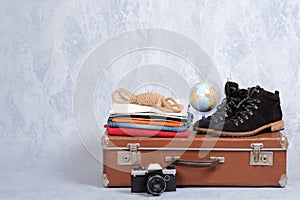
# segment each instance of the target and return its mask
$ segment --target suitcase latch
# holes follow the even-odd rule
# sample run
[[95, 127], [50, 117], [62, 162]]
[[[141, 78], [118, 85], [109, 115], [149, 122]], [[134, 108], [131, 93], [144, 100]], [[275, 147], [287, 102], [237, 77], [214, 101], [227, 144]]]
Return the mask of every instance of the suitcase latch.
[[141, 156], [139, 151], [138, 150], [139, 146], [140, 148], [140, 144], [138, 143], [128, 143], [127, 146], [128, 151], [118, 151], [118, 165], [140, 165], [141, 163]]
[[253, 149], [250, 153], [250, 165], [255, 165], [268, 166], [272, 166], [273, 164], [273, 152], [261, 151], [262, 147], [263, 149], [263, 144], [261, 143], [252, 143], [251, 146], [252, 150]]

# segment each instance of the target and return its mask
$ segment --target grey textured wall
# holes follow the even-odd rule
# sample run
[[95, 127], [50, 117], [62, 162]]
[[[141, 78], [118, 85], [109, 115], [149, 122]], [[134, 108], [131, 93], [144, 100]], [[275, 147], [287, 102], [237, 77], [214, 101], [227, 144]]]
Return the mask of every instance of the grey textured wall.
[[[107, 193], [114, 199], [124, 194], [124, 198], [137, 198], [128, 194], [128, 189], [100, 189], [101, 165], [88, 154], [81, 143], [77, 132], [72, 109], [72, 97], [76, 78], [82, 64], [91, 52], [100, 44], [110, 38], [131, 30], [148, 27], [171, 30], [192, 39], [205, 50], [214, 63], [223, 82], [229, 77], [244, 87], [260, 85], [266, 89], [280, 91], [286, 129], [284, 131], [290, 141], [288, 170], [289, 182], [286, 189], [258, 189], [248, 188], [236, 189], [204, 188], [180, 189], [176, 194], [164, 194], [163, 198], [181, 198], [209, 197], [213, 199], [250, 199], [254, 198], [265, 199], [277, 198], [286, 199], [297, 199], [300, 174], [297, 167], [300, 163], [299, 151], [300, 133], [299, 125], [300, 51], [300, 2], [295, 0], [236, 1], [182, 0], [169, 1], [149, 0], [142, 1], [122, 0], [90, 1], [76, 0], [52, 1], [16, 1], [2, 0], [0, 4], [0, 145], [0, 199], [57, 199], [61, 198], [84, 199], [108, 198]], [[192, 67], [177, 57], [164, 52], [152, 50], [144, 50], [129, 54], [117, 60], [110, 67], [106, 76], [100, 77], [96, 96], [95, 113], [101, 129], [107, 115], [108, 107], [99, 107], [99, 104], [110, 104], [110, 94], [104, 95], [101, 91], [108, 93], [115, 87], [125, 70], [148, 64], [159, 64], [173, 67], [192, 85], [200, 76]], [[159, 87], [158, 91], [169, 93], [165, 88]]]

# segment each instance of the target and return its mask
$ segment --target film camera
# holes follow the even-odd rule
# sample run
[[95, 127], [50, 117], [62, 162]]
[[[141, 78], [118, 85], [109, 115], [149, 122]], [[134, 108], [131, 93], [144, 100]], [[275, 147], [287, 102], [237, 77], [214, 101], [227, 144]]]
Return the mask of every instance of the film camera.
[[176, 169], [171, 166], [167, 166], [169, 167], [163, 169], [160, 165], [156, 163], [153, 163], [148, 165], [147, 169], [146, 169], [142, 167], [133, 169], [131, 172], [131, 192], [134, 193], [146, 193], [146, 192], [153, 195], [159, 195], [165, 191], [176, 191]]

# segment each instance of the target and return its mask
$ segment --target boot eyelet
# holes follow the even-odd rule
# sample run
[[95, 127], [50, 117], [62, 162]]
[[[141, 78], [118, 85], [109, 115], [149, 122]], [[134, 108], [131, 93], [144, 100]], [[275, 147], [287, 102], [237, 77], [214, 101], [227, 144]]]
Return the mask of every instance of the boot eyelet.
[[235, 122], [235, 125], [238, 126], [239, 126], [238, 122]]
[[256, 103], [260, 103], [262, 102], [258, 99], [257, 98]]
[[257, 111], [258, 108], [256, 104], [254, 107]]
[[253, 112], [251, 111], [249, 111], [249, 115], [252, 116], [253, 114]]
[[245, 116], [245, 119], [248, 120], [250, 118], [247, 116]]
[[243, 119], [238, 120], [242, 123], [244, 123]]

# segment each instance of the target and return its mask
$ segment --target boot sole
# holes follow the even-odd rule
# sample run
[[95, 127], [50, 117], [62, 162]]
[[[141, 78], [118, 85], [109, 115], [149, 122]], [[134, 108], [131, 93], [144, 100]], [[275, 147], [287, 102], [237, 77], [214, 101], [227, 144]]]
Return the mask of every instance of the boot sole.
[[284, 129], [284, 122], [283, 120], [279, 120], [279, 121], [274, 122], [260, 127], [256, 129], [251, 131], [242, 132], [238, 132], [220, 131], [212, 129], [199, 128], [195, 129], [200, 133], [207, 133], [212, 134], [218, 136], [238, 137], [243, 137], [252, 136], [260, 133], [268, 129], [270, 129], [272, 133], [273, 132], [279, 131]]

